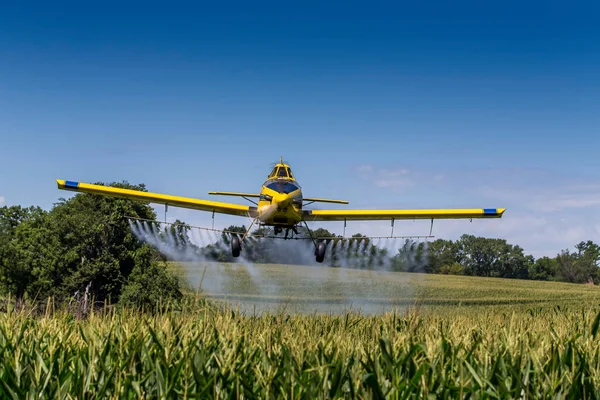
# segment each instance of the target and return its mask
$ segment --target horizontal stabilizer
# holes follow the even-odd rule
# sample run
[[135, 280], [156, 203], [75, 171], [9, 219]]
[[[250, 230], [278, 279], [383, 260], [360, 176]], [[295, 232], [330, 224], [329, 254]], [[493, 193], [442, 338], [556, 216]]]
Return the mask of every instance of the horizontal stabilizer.
[[348, 204], [348, 201], [344, 200], [320, 199], [322, 198], [303, 198], [303, 201], [310, 202], [316, 202], [329, 203], [344, 204]]
[[208, 192], [209, 195], [219, 195], [230, 196], [247, 197], [254, 198], [258, 198], [261, 196], [258, 194], [250, 194], [246, 193], [230, 192], [210, 191], [212, 192]]

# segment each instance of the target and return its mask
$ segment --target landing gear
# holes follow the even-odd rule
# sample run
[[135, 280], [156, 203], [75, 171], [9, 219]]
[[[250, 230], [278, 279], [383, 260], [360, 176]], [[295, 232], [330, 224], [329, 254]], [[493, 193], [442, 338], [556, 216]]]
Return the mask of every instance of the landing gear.
[[231, 239], [231, 244], [232, 256], [235, 258], [239, 257], [241, 250], [241, 243], [240, 239], [237, 235], [233, 235]]
[[318, 263], [322, 263], [324, 259], [326, 250], [327, 243], [328, 242], [324, 241], [317, 242], [313, 236], [312, 233], [305, 220], [303, 220], [305, 226], [314, 245], [315, 245], [315, 250], [314, 252], [315, 258]]
[[241, 244], [250, 231], [253, 225], [258, 219], [259, 218], [257, 218], [253, 220], [248, 229], [244, 234], [241, 239], [239, 237], [236, 232], [231, 235], [231, 246], [232, 256], [235, 258], [239, 257], [241, 250]]
[[324, 259], [326, 250], [326, 242], [322, 241], [317, 244], [315, 251], [316, 260], [318, 263], [322, 263]]
[[295, 235], [298, 235], [298, 232], [295, 226], [294, 227], [288, 228], [286, 228], [286, 230], [284, 240], [287, 240], [291, 229]]

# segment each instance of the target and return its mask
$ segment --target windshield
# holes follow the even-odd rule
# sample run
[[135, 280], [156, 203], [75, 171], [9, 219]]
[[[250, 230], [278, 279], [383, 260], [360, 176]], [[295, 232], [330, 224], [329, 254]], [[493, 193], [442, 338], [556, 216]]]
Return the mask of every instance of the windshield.
[[298, 185], [292, 182], [273, 182], [269, 184], [268, 183], [267, 188], [274, 190], [280, 193], [283, 193], [288, 194], [299, 189]]

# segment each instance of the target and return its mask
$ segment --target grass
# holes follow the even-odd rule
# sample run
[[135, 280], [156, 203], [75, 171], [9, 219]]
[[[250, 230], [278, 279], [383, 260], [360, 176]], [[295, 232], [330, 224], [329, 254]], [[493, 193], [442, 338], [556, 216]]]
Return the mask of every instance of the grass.
[[[325, 307], [329, 299], [365, 283], [362, 297], [408, 298], [419, 307], [381, 314], [260, 313], [250, 315], [189, 297], [182, 307], [149, 316], [130, 310], [106, 309], [79, 320], [64, 312], [34, 318], [23, 312], [0, 313], [0, 398], [50, 398], [249, 398], [298, 399], [351, 398], [600, 398], [600, 325], [599, 288], [590, 286], [543, 282], [410, 274], [379, 275], [362, 271], [319, 271], [305, 267], [264, 266], [250, 278], [236, 265], [223, 266], [233, 279], [221, 282], [246, 301], [270, 286], [275, 299], [286, 289], [295, 300], [318, 298], [309, 305]], [[346, 280], [339, 281], [338, 273], [346, 273]], [[405, 292], [411, 286], [415, 290], [409, 297]]]

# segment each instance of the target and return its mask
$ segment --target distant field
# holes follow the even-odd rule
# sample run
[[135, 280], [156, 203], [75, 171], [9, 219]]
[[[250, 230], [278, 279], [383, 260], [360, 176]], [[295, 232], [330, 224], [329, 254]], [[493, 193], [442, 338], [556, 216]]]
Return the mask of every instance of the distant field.
[[336, 313], [351, 309], [369, 313], [376, 313], [417, 306], [427, 309], [436, 309], [448, 307], [486, 307], [493, 306], [495, 310], [502, 309], [549, 307], [557, 305], [584, 305], [597, 304], [600, 300], [600, 287], [563, 283], [442, 275], [357, 270], [340, 268], [282, 265], [175, 263], [171, 266], [196, 289], [201, 285], [202, 292], [213, 300], [224, 302], [243, 311], [266, 310], [297, 312], [329, 312]]

